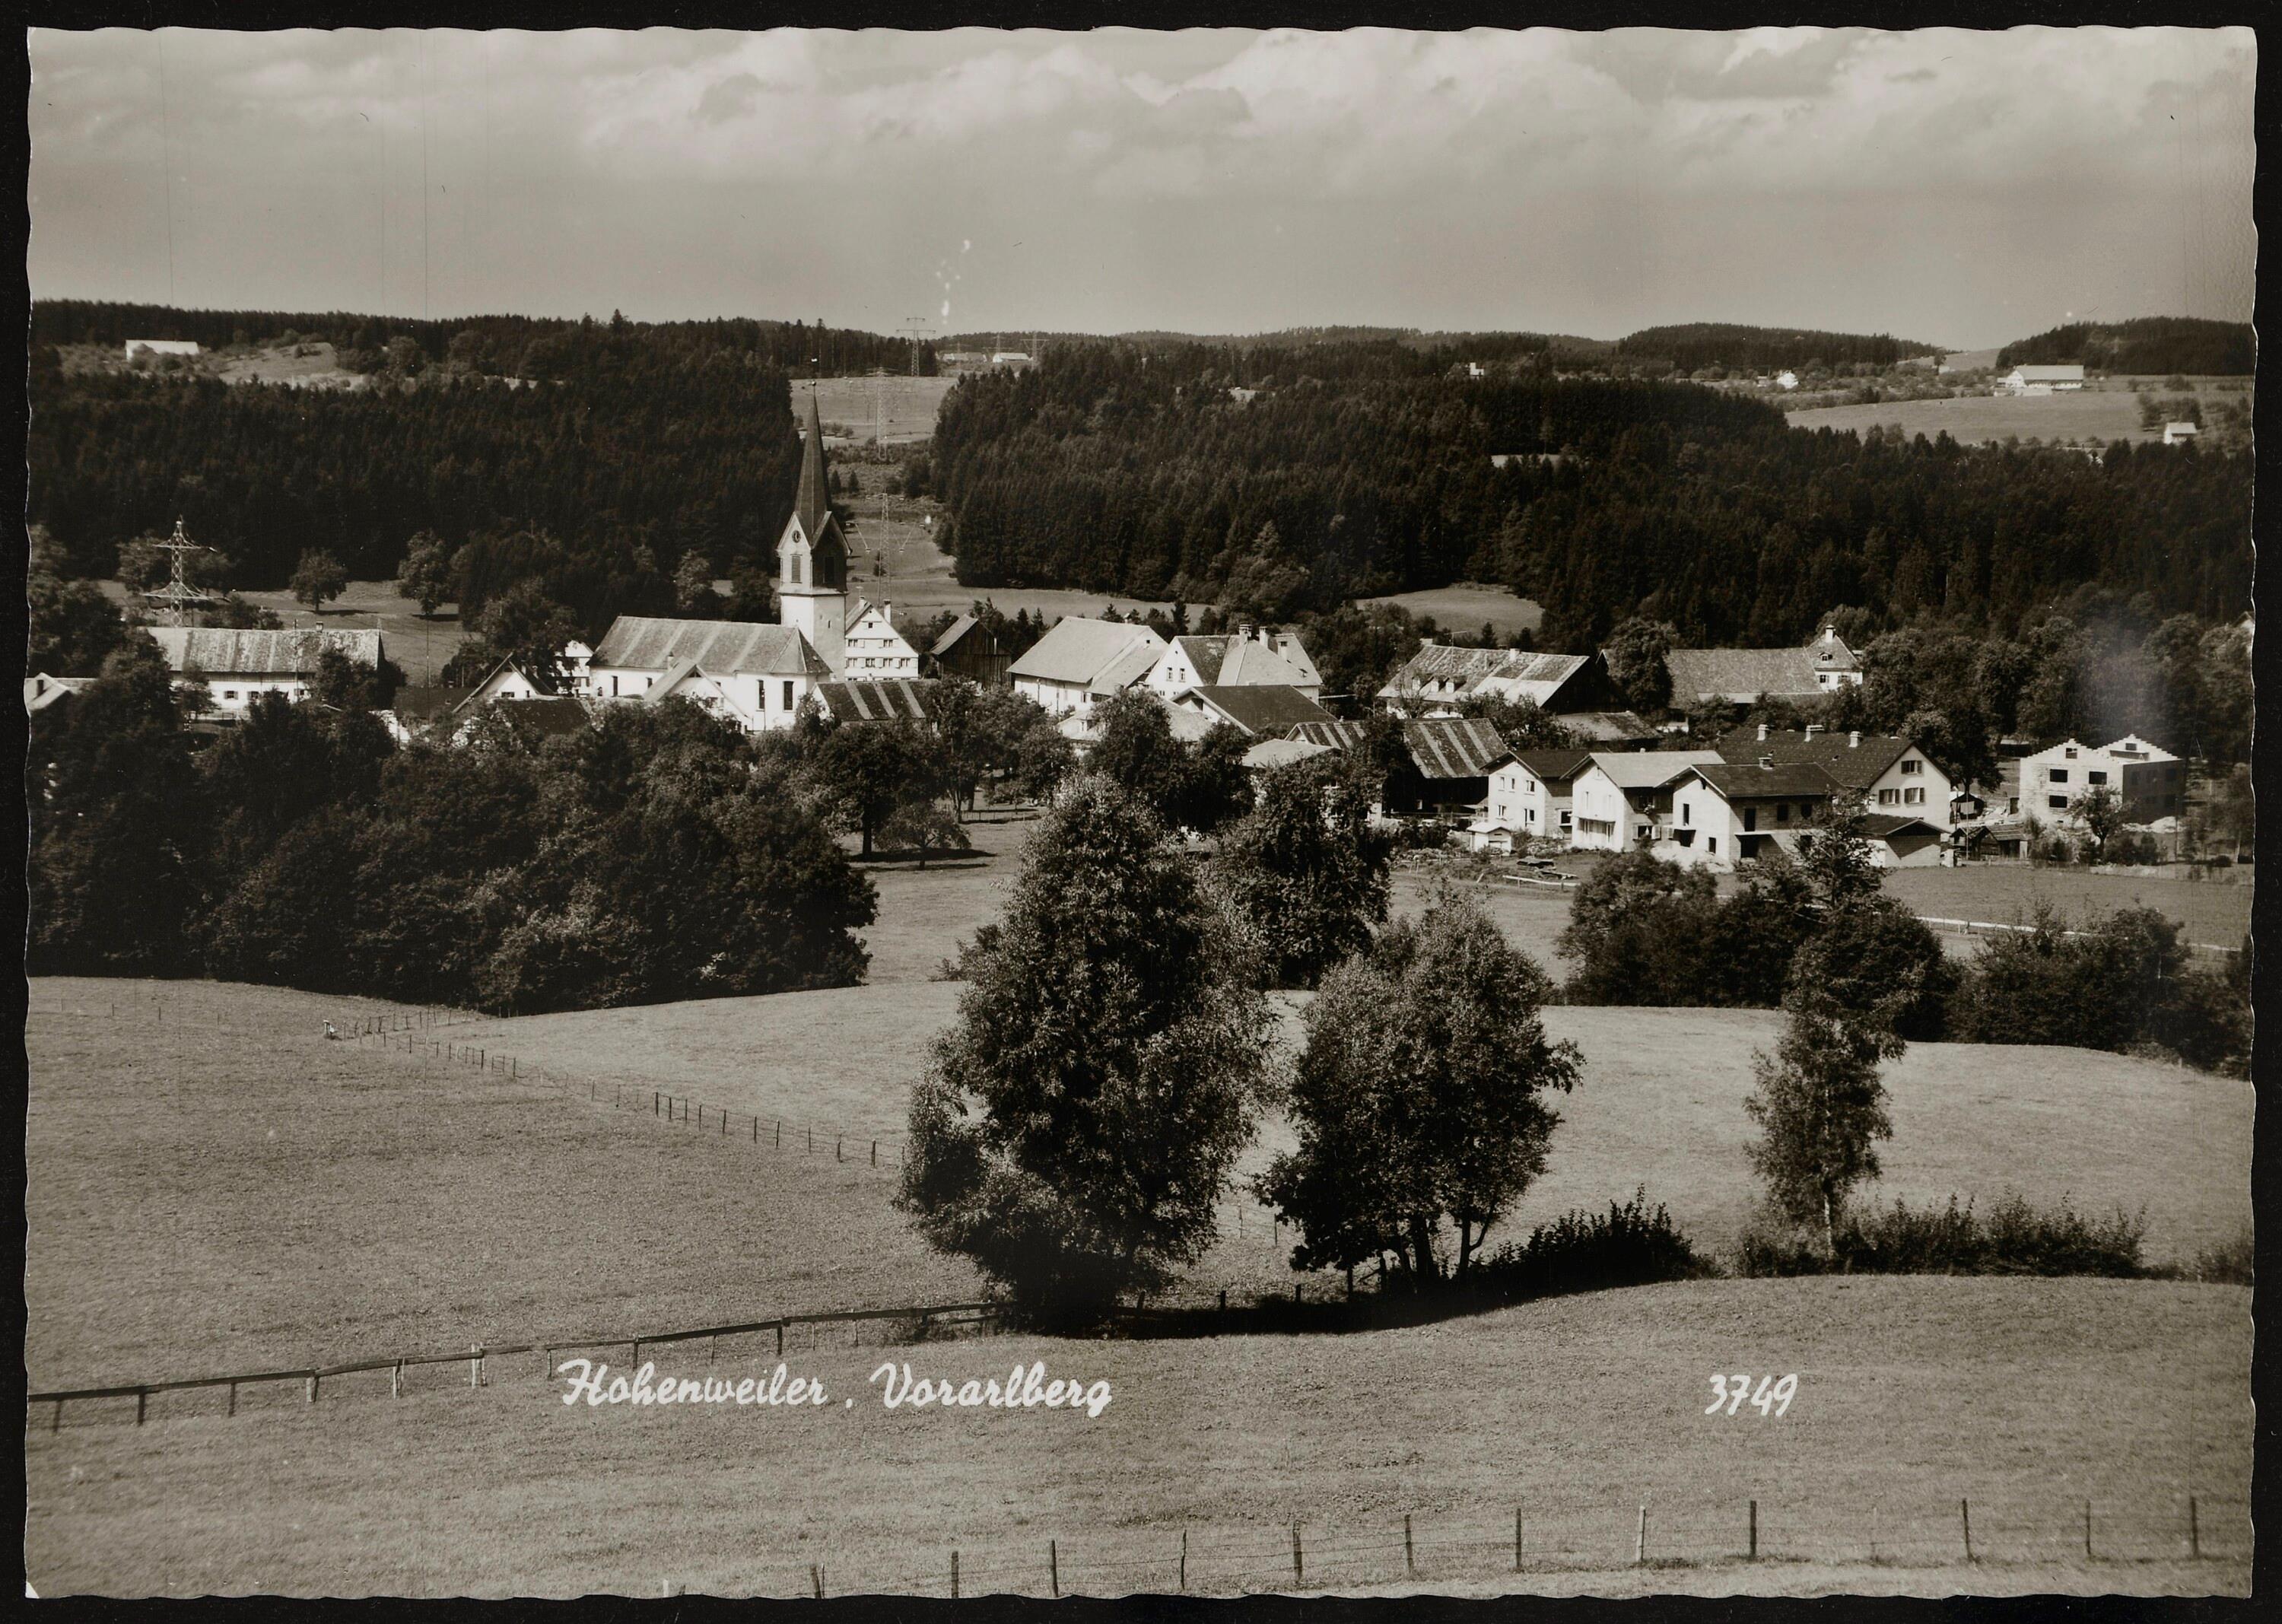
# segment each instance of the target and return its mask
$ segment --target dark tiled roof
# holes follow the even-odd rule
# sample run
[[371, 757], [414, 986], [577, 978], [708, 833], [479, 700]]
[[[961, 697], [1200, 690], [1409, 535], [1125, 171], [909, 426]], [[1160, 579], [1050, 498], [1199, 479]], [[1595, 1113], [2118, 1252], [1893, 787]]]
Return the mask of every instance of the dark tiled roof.
[[589, 712], [578, 699], [568, 696], [495, 701], [477, 713], [494, 718], [528, 742], [577, 732], [590, 725]]
[[1596, 743], [1616, 743], [1652, 741], [1660, 736], [1656, 726], [1633, 711], [1590, 711], [1560, 714], [1557, 719], [1562, 726]]
[[1693, 770], [1728, 799], [1769, 796], [1827, 798], [1840, 787], [1828, 773], [1809, 763], [1781, 764], [1763, 768], [1755, 760], [1749, 763], [1727, 762], [1699, 764]]
[[932, 680], [882, 679], [831, 681], [817, 684], [814, 691], [827, 715], [842, 723], [886, 720], [926, 721], [932, 719], [938, 685]]
[[1866, 814], [1864, 820], [1865, 833], [1872, 839], [1885, 839], [1915, 828], [1935, 835], [1940, 831], [1921, 817], [1879, 813]]
[[428, 720], [451, 711], [474, 691], [470, 687], [405, 686], [398, 689], [392, 708], [399, 718], [408, 722]]
[[1332, 713], [1296, 688], [1264, 685], [1206, 686], [1191, 690], [1238, 726], [1254, 734], [1286, 734], [1292, 727], [1334, 720]]
[[1912, 747], [1910, 740], [1894, 735], [1862, 734], [1857, 745], [1851, 734], [1842, 731], [1819, 731], [1811, 738], [1802, 730], [1769, 729], [1766, 740], [1758, 740], [1756, 727], [1744, 727], [1725, 734], [1716, 745], [1720, 756], [1728, 762], [1755, 764], [1761, 756], [1771, 756], [1779, 765], [1812, 765], [1820, 767], [1839, 783], [1858, 789], [1868, 788]]
[[1556, 782], [1572, 779], [1592, 761], [1591, 754], [1585, 750], [1538, 749], [1517, 752], [1513, 758], [1540, 781]]
[[382, 655], [382, 633], [376, 629], [305, 628], [280, 630], [259, 630], [159, 626], [148, 630], [177, 672], [193, 665], [209, 675], [305, 675], [315, 672], [319, 654], [328, 647], [364, 664], [376, 665]]

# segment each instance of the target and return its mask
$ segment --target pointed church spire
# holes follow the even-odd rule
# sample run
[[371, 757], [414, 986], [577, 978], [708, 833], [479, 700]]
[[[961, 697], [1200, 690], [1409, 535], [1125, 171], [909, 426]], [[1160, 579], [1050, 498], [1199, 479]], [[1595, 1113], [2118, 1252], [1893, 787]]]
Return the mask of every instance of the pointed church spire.
[[827, 487], [820, 417], [813, 388], [808, 397], [808, 420], [797, 493], [796, 511], [804, 532], [812, 541], [819, 538], [827, 511]]

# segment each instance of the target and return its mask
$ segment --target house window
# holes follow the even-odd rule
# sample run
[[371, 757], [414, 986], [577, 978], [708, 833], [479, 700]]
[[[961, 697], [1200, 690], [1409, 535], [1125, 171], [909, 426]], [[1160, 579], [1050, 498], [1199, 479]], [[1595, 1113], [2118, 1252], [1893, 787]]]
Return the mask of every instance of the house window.
[[1747, 831], [1756, 830], [1758, 811], [1757, 807], [1745, 807], [1743, 811], [1743, 828]]
[[1565, 830], [1570, 828], [1572, 825], [1572, 814], [1571, 809], [1563, 809], [1561, 812], [1561, 827]]
[[2068, 797], [2061, 796], [2049, 796], [2048, 800], [2048, 808], [2054, 810], [2065, 810], [2069, 804]]
[[1680, 820], [1683, 825], [1692, 824], [1692, 804], [1683, 803], [1680, 806]]
[[2069, 781], [2069, 773], [2067, 769], [2048, 769], [2047, 773], [2048, 781], [2053, 783], [2065, 783]]
[[1905, 789], [1903, 793], [1903, 804], [1923, 804], [1925, 798], [1925, 790], [1921, 787], [1912, 787]]
[[782, 708], [789, 711], [794, 707], [794, 685], [792, 681], [787, 680], [782, 683]]
[[1900, 772], [1905, 774], [1921, 773], [1924, 763], [1915, 758], [1906, 758], [1900, 765]]
[[2092, 770], [2087, 773], [2087, 783], [2092, 785], [2105, 785], [2108, 781], [2108, 773], [2102, 770]]
[[228, 700], [236, 700], [239, 697], [238, 689], [224, 689], [223, 697]]
[[2077, 750], [2074, 748], [2064, 748], [2064, 758], [2071, 760], [2076, 759], [2078, 753]]
[[1779, 824], [1789, 823], [1791, 819], [1791, 807], [1789, 803], [1778, 803], [1775, 807], [1776, 820]]
[[1650, 838], [1652, 831], [1652, 825], [1643, 823], [1636, 826], [1636, 838], [1642, 841], [1646, 841]]
[[1533, 826], [1536, 820], [1535, 810], [1533, 806], [1525, 811], [1525, 822]]
[[1709, 836], [1706, 843], [1708, 854], [1717, 855], [1719, 848], [1717, 836]]
[[1879, 790], [1879, 805], [1893, 805], [1899, 803], [1900, 796], [1898, 789], [1889, 788]]

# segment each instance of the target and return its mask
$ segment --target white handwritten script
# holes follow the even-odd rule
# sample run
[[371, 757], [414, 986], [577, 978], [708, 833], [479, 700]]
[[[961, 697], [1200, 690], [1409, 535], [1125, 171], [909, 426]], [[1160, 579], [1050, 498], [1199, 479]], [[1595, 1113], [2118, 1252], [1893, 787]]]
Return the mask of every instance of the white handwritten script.
[[[677, 1378], [660, 1376], [653, 1364], [646, 1363], [631, 1375], [612, 1373], [608, 1364], [571, 1357], [557, 1367], [566, 1384], [560, 1401], [565, 1405], [618, 1405], [727, 1404], [775, 1408], [827, 1406], [831, 1400], [822, 1382], [811, 1377], [793, 1376], [780, 1362], [770, 1374], [732, 1380], [723, 1377]], [[1012, 1367], [1003, 1382], [996, 1377], [958, 1380], [915, 1376], [909, 1364], [882, 1363], [867, 1378], [885, 1410], [982, 1408], [1004, 1410], [1067, 1409], [1097, 1419], [1113, 1401], [1109, 1382], [1050, 1378], [1042, 1361]], [[849, 1397], [842, 1407], [852, 1408], [855, 1401]]]

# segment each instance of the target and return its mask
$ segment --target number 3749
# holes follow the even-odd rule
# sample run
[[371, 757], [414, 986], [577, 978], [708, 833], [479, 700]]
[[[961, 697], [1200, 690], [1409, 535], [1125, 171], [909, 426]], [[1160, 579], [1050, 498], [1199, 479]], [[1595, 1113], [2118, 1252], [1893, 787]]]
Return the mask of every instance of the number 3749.
[[1796, 1374], [1786, 1374], [1778, 1379], [1767, 1374], [1758, 1377], [1756, 1388], [1749, 1373], [1727, 1375], [1715, 1373], [1709, 1378], [1715, 1397], [1702, 1413], [1734, 1416], [1747, 1403], [1762, 1416], [1782, 1417], [1796, 1393], [1798, 1379]]

